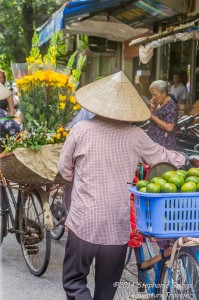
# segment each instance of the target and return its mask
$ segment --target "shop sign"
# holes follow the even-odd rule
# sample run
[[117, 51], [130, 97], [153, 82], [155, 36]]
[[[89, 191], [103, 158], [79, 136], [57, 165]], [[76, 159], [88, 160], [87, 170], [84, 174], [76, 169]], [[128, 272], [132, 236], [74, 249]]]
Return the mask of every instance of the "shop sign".
[[116, 10], [112, 15], [122, 22], [130, 26], [137, 27], [143, 26], [144, 25], [151, 24], [159, 20], [168, 18], [173, 16], [177, 14], [177, 12], [171, 8], [155, 0], [139, 0], [141, 1], [137, 1], [130, 5], [125, 8], [119, 9], [121, 10]]

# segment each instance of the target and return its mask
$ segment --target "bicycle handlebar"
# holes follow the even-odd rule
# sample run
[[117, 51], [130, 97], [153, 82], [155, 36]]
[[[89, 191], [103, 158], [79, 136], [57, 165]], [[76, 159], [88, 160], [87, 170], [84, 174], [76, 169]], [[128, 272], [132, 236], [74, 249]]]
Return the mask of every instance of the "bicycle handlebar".
[[188, 123], [188, 124], [192, 122], [196, 119], [199, 119], [196, 117], [199, 117], [199, 113], [196, 113], [198, 114], [188, 116], [184, 116], [178, 120], [178, 124], [177, 122], [178, 125], [185, 123], [185, 124]]
[[199, 123], [195, 124], [191, 126], [187, 127], [187, 130], [192, 129], [199, 127]]

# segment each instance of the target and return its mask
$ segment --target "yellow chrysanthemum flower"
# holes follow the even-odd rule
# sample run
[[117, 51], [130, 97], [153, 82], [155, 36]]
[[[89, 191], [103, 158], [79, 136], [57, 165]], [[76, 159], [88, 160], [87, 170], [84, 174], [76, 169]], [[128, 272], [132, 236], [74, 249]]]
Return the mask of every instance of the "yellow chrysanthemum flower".
[[63, 133], [63, 137], [67, 137], [68, 133], [66, 131], [64, 132]]
[[75, 85], [74, 84], [69, 82], [68, 85], [68, 86], [71, 90], [73, 93], [75, 90]]
[[56, 131], [59, 132], [63, 132], [65, 130], [63, 129], [65, 128], [61, 127]]
[[76, 100], [75, 96], [70, 96], [70, 98], [69, 98], [71, 103], [76, 104]]
[[35, 57], [31, 56], [27, 58], [26, 57], [26, 62], [29, 64], [31, 64], [35, 62]]
[[66, 95], [59, 94], [59, 100], [61, 101], [65, 101], [67, 97], [66, 96]]
[[61, 139], [61, 134], [59, 133], [57, 133], [56, 136], [57, 139]]
[[64, 102], [60, 102], [60, 107], [59, 105], [60, 109], [64, 110], [66, 104]]
[[73, 110], [79, 110], [81, 108], [80, 104], [77, 103], [77, 104], [73, 106]]

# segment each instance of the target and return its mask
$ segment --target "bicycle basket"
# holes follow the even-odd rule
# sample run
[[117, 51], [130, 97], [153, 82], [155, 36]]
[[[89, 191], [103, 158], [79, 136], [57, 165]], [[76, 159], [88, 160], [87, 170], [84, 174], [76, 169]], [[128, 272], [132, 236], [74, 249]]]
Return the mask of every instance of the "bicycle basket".
[[[28, 150], [24, 148], [24, 152], [21, 147], [22, 152], [21, 155], [23, 158], [23, 152], [29, 160], [28, 154], [32, 151], [33, 155], [32, 161], [35, 157], [35, 164], [29, 164], [28, 161], [24, 163], [20, 160], [18, 158], [13, 152], [5, 155], [0, 155], [0, 168], [2, 173], [6, 179], [10, 180], [15, 183], [37, 187], [42, 186], [58, 184], [65, 184], [66, 182], [58, 172], [53, 176], [53, 179], [47, 176], [51, 171], [50, 167], [57, 166], [58, 162], [58, 152], [52, 161], [51, 160], [48, 166], [43, 163], [43, 157], [47, 155], [47, 149], [53, 150], [57, 145], [46, 145], [41, 147], [44, 152], [35, 151], [28, 149]], [[41, 174], [40, 172], [41, 169]]]
[[199, 193], [159, 193], [155, 194], [149, 193], [142, 193], [137, 190], [136, 187], [129, 188], [130, 192], [134, 193], [135, 197], [135, 201], [136, 221], [137, 229], [149, 236], [152, 236], [158, 238], [178, 238], [184, 236], [195, 237], [199, 237]]

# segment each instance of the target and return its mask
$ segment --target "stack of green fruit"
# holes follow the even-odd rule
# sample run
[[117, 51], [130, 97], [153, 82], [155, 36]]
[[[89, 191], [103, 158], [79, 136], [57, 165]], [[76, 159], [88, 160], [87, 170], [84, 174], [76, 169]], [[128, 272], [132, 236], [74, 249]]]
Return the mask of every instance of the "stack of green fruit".
[[185, 170], [169, 171], [163, 173], [161, 177], [153, 177], [150, 181], [150, 182], [146, 180], [140, 180], [136, 185], [137, 189], [141, 192], [146, 193], [167, 193], [184, 192], [182, 193], [191, 192], [198, 192], [199, 190], [199, 168], [191, 168], [186, 172]]

